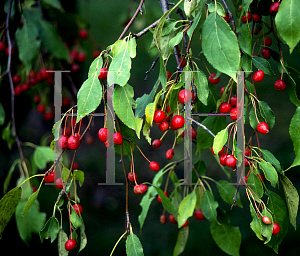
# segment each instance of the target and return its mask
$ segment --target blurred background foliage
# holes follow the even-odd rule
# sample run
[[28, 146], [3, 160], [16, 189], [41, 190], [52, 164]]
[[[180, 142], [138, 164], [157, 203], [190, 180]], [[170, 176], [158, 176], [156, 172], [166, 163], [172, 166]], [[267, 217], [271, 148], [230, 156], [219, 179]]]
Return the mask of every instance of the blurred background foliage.
[[[125, 214], [125, 186], [99, 186], [98, 183], [105, 182], [105, 170], [106, 152], [105, 147], [98, 139], [97, 132], [103, 125], [103, 118], [98, 117], [94, 120], [89, 135], [94, 140], [92, 144], [83, 143], [78, 149], [76, 160], [80, 169], [85, 172], [85, 181], [83, 185], [78, 191], [83, 209], [82, 215], [85, 222], [88, 241], [87, 246], [79, 255], [109, 255], [115, 243], [124, 232]], [[81, 18], [76, 21], [87, 27], [92, 39], [80, 42], [87, 56], [87, 60], [81, 65], [79, 72], [72, 77], [77, 90], [87, 76], [87, 71], [92, 59], [92, 52], [97, 49], [101, 51], [116, 41], [139, 4], [138, 0], [114, 0], [110, 1], [88, 0], [79, 0], [73, 1], [61, 0], [62, 4], [68, 15], [62, 14], [57, 11], [50, 12], [46, 15], [57, 21], [59, 33], [73, 37], [78, 34], [78, 30], [74, 23], [73, 13], [78, 13]], [[289, 122], [295, 111], [295, 106], [290, 102], [286, 91], [279, 92], [274, 89], [274, 82], [281, 76], [276, 62], [270, 60], [276, 76], [266, 76], [263, 82], [256, 87], [260, 100], [266, 101], [275, 113], [276, 123], [268, 135], [260, 136], [260, 143], [261, 147], [270, 151], [277, 157], [285, 170], [292, 163], [294, 155], [292, 142], [288, 133]], [[168, 222], [164, 225], [160, 223], [159, 218], [163, 210], [162, 205], [154, 199], [141, 233], [139, 231], [138, 215], [142, 212], [139, 203], [142, 197], [134, 194], [130, 187], [129, 202], [130, 218], [134, 231], [139, 237], [143, 245], [145, 255], [165, 256], [171, 255], [176, 242], [178, 230], [176, 226]], [[32, 108], [30, 99], [24, 97], [16, 99], [16, 114], [17, 126], [21, 141], [29, 141], [39, 145], [41, 140], [51, 142], [51, 130], [53, 123], [44, 121], [43, 117]], [[252, 221], [248, 208], [248, 202], [243, 186], [240, 191], [244, 209], [234, 208], [231, 212], [228, 206], [220, 200], [218, 192], [214, 191], [214, 195], [222, 207], [226, 210], [232, 225], [240, 227], [242, 238], [241, 255], [276, 255], [257, 238], [248, 225]], [[152, 40], [152, 36], [150, 32], [137, 40], [137, 56], [132, 63], [132, 71], [129, 84], [133, 86], [135, 91], [135, 98], [140, 97], [145, 93], [149, 93], [158, 76], [158, 65], [145, 82], [145, 72], [149, 69], [157, 54], [156, 50], [148, 51]], [[47, 240], [41, 245], [38, 235], [34, 236], [28, 248], [19, 237], [14, 217], [5, 229], [0, 243], [3, 254], [16, 255], [20, 253], [29, 253], [33, 255], [57, 255], [57, 240], [52, 244]], [[208, 221], [196, 221], [193, 217], [190, 221], [190, 233], [186, 248], [182, 255], [226, 255], [214, 243], [210, 234]], [[144, 8], [144, 15], [139, 15], [129, 30], [135, 34], [158, 19], [161, 15], [161, 8], [158, 0], [146, 0]], [[173, 135], [168, 134], [164, 140], [163, 145], [158, 149], [153, 149], [142, 136], [138, 143], [148, 158], [158, 162], [162, 166], [167, 163], [164, 152], [171, 147]], [[300, 249], [299, 239], [300, 235], [299, 230], [295, 231], [290, 224], [287, 236], [279, 247], [279, 255], [298, 256]], [[43, 185], [39, 195], [40, 209], [50, 217], [59, 191], [56, 187]], [[11, 152], [1, 140], [0, 157], [0, 171], [1, 187], [12, 162], [19, 156], [15, 146]], [[148, 167], [147, 163], [135, 148], [135, 169], [140, 183], [147, 181], [151, 183], [154, 173]], [[205, 173], [215, 179], [225, 178], [223, 173], [208, 149], [201, 152], [201, 158], [205, 161], [207, 169]], [[298, 67], [300, 52], [298, 46], [290, 56], [287, 48], [283, 48], [284, 58], [291, 66]], [[288, 171], [287, 175], [300, 192], [299, 166]], [[1, 84], [0, 101], [9, 105], [9, 96], [8, 82], [4, 79]], [[195, 34], [192, 45], [193, 55], [199, 57], [201, 48], [199, 39], [200, 35], [199, 30]], [[116, 159], [116, 181], [125, 183], [122, 167], [117, 154]], [[123, 239], [113, 254], [118, 256], [125, 255], [125, 242]], [[174, 160], [182, 158], [182, 144], [178, 144], [175, 150]], [[215, 87], [218, 94], [221, 87], [227, 84], [229, 78], [222, 75], [220, 83]], [[161, 133], [155, 124], [151, 130], [151, 138], [159, 138]], [[173, 72], [175, 68], [175, 60], [172, 55], [166, 69]], [[33, 150], [25, 146], [24, 151], [26, 157], [30, 158]], [[252, 131], [246, 118], [246, 140]], [[9, 187], [14, 186], [18, 176], [16, 171]], [[183, 167], [178, 165], [177, 170], [178, 175], [182, 175]], [[64, 222], [64, 229], [68, 232], [68, 223], [65, 217]], [[208, 74], [201, 62], [198, 62], [199, 67]], [[126, 168], [130, 170], [130, 162], [126, 159]], [[63, 84], [69, 84], [68, 80], [64, 76]], [[293, 77], [299, 85], [300, 77]], [[179, 15], [174, 13], [173, 18], [179, 19]], [[102, 104], [97, 111], [103, 112]], [[282, 187], [278, 194], [283, 195]]]

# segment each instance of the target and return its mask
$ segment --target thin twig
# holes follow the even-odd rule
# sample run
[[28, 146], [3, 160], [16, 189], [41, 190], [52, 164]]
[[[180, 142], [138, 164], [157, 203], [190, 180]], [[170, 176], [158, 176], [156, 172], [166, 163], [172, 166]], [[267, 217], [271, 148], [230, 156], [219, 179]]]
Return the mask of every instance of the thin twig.
[[119, 36], [118, 40], [121, 40], [125, 34], [128, 30], [129, 28], [132, 24], [135, 19], [140, 11], [141, 9], [142, 11], [142, 6], [145, 0], [141, 0], [141, 1], [135, 13], [124, 29], [120, 36]]
[[234, 21], [232, 13], [231, 14], [230, 10], [227, 5], [225, 1], [226, 0], [222, 0], [223, 3], [227, 13], [229, 14], [229, 16], [233, 29], [233, 30], [236, 35], [236, 30], [235, 21]]
[[154, 71], [154, 68], [160, 56], [161, 55], [158, 55], [153, 62], [149, 70], [144, 73], [146, 73], [146, 77], [143, 79], [146, 81], [148, 77], [148, 76], [153, 69]]

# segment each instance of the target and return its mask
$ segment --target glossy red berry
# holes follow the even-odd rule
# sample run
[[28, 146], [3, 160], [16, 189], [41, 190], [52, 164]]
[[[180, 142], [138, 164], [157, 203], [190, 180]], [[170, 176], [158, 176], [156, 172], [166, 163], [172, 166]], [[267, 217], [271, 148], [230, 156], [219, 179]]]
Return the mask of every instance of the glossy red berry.
[[88, 37], [88, 33], [86, 29], [81, 29], [79, 32], [79, 37], [82, 39], [87, 39]]
[[280, 227], [278, 223], [274, 222], [273, 223], [273, 228], [272, 235], [277, 235], [280, 231]]
[[114, 143], [117, 145], [121, 145], [123, 141], [123, 137], [122, 137], [121, 133], [117, 132], [118, 133], [114, 133]]
[[165, 215], [161, 215], [160, 217], [160, 221], [163, 225], [164, 224], [167, 222], [167, 217]]
[[0, 41], [0, 52], [5, 51], [6, 47], [6, 44], [2, 41]]
[[66, 135], [62, 135], [59, 139], [57, 143], [58, 147], [62, 149], [66, 149], [68, 145], [67, 142], [68, 144], [68, 137]]
[[72, 135], [68, 138], [68, 139], [67, 143], [69, 148], [72, 150], [76, 150], [79, 146], [80, 145], [80, 141], [79, 138]]
[[169, 79], [173, 76], [172, 75], [168, 70], [167, 73], [167, 80], [171, 80]]
[[147, 185], [143, 184], [138, 185], [134, 186], [134, 193], [137, 194], [142, 194], [146, 193], [148, 188]]
[[181, 60], [183, 59], [181, 58], [179, 59], [180, 63], [182, 60], [181, 66], [182, 68], [185, 67], [186, 63], [185, 59]]
[[243, 15], [245, 16], [242, 16], [242, 22], [245, 23], [248, 21], [249, 23], [252, 19], [252, 14], [249, 12], [247, 12], [247, 16]]
[[278, 11], [280, 4], [279, 2], [275, 2], [271, 4], [270, 9], [270, 13], [276, 14]]
[[244, 179], [241, 180], [241, 184], [244, 186], [246, 186], [248, 178], [248, 176], [244, 176]]
[[48, 73], [45, 67], [42, 67], [39, 72], [39, 74], [40, 74], [42, 79], [47, 79], [48, 77]]
[[17, 75], [14, 75], [12, 79], [14, 84], [17, 84], [21, 82], [21, 77], [20, 76], [16, 74]]
[[18, 85], [14, 87], [14, 94], [17, 96], [21, 94], [22, 92], [22, 86], [20, 85]]
[[266, 46], [270, 46], [272, 43], [272, 38], [268, 37], [265, 37], [264, 40], [264, 45]]
[[266, 59], [269, 59], [271, 55], [271, 52], [269, 48], [263, 47], [265, 48], [262, 48], [261, 52], [263, 57]]
[[152, 142], [152, 146], [155, 148], [157, 148], [161, 146], [162, 142], [160, 139], [157, 139]]
[[189, 225], [189, 221], [187, 219], [186, 222], [180, 227], [185, 227]]
[[46, 121], [50, 121], [54, 119], [54, 114], [52, 110], [47, 110], [44, 114], [44, 118]]
[[112, 142], [111, 138], [108, 138], [107, 141], [104, 142], [104, 144], [107, 148], [111, 147], [112, 143]]
[[77, 64], [73, 64], [71, 68], [72, 72], [76, 73], [77, 72], [80, 70], [80, 66]]
[[135, 194], [141, 194], [141, 193], [139, 185], [135, 185], [133, 190]]
[[232, 96], [230, 100], [230, 104], [232, 107], [236, 107], [237, 103], [237, 96], [235, 95], [233, 96]]
[[258, 124], [257, 127], [257, 131], [262, 134], [265, 134], [269, 133], [269, 127], [267, 123], [263, 122], [262, 122]]
[[244, 158], [244, 163], [245, 167], [249, 167], [250, 166], [249, 162], [247, 158]]
[[177, 224], [177, 222], [174, 216], [175, 215], [170, 214], [172, 215], [169, 215], [169, 219], [171, 223], [176, 224]]
[[232, 155], [228, 155], [225, 161], [226, 165], [227, 166], [232, 168], [235, 169], [236, 165], [236, 158]]
[[[161, 202], [161, 198], [158, 194], [157, 200], [161, 203], [162, 201]], [[166, 197], [169, 197], [168, 193], [164, 191], [163, 193], [164, 193]]]
[[269, 225], [273, 222], [271, 220], [268, 216], [263, 216], [262, 219], [263, 223], [267, 225]]
[[220, 93], [222, 96], [225, 89], [225, 87], [223, 87], [220, 89]]
[[227, 12], [225, 17], [222, 18], [227, 22], [228, 24], [230, 22], [230, 18], [228, 13]]
[[245, 156], [250, 156], [251, 154], [251, 150], [249, 148], [245, 148]]
[[33, 99], [35, 103], [39, 103], [41, 99], [41, 97], [40, 96], [36, 94], [35, 96], [34, 94], [34, 99]]
[[265, 178], [263, 174], [257, 174], [257, 176], [263, 184], [264, 180], [265, 182]]
[[42, 104], [38, 104], [37, 107], [37, 111], [41, 114], [43, 114], [45, 111], [45, 106]]
[[169, 123], [164, 121], [165, 122], [160, 123], [159, 125], [159, 129], [163, 132], [164, 132], [169, 129]]
[[226, 154], [222, 154], [220, 157], [220, 163], [222, 166], [226, 166], [226, 159], [228, 155]]
[[133, 181], [137, 180], [137, 176], [136, 173], [130, 172], [128, 174], [128, 178], [131, 182], [135, 182]]
[[279, 91], [283, 91], [286, 87], [286, 83], [282, 80], [277, 80], [274, 85], [276, 90]]
[[82, 52], [79, 52], [76, 57], [76, 60], [81, 63], [85, 62], [86, 58], [86, 54]]
[[259, 82], [263, 80], [264, 76], [264, 72], [262, 70], [258, 70], [258, 71], [254, 73], [253, 78], [253, 79], [255, 82]]
[[102, 81], [107, 79], [108, 69], [106, 68], [101, 68], [100, 71], [98, 78], [99, 80], [103, 80]]
[[65, 244], [65, 248], [67, 251], [71, 251], [75, 249], [76, 245], [76, 241], [73, 239], [68, 239]]
[[230, 117], [232, 120], [236, 120], [238, 116], [237, 113], [238, 112], [236, 107], [235, 107], [231, 109], [230, 112]]
[[164, 120], [165, 116], [165, 112], [161, 110], [156, 110], [154, 114], [154, 115], [153, 119], [155, 123], [160, 123]]
[[173, 158], [174, 154], [174, 150], [172, 149], [168, 149], [170, 150], [167, 150], [166, 154], [166, 158], [170, 160]]
[[191, 101], [191, 92], [185, 89], [182, 89], [179, 93], [178, 95], [179, 101], [183, 104], [187, 103], [187, 102]]
[[231, 107], [232, 106], [228, 103], [225, 102], [221, 104], [219, 109], [220, 113], [228, 113], [230, 111]]
[[98, 136], [100, 141], [102, 142], [106, 142], [109, 137], [110, 137], [110, 133], [108, 129], [106, 128], [100, 128], [98, 132]]
[[259, 23], [261, 20], [261, 16], [257, 14], [253, 14], [253, 21], [257, 23]]
[[159, 171], [160, 169], [160, 167], [158, 163], [154, 161], [150, 162], [149, 166], [151, 170], [155, 171]]
[[[224, 154], [223, 153], [225, 149], [223, 145], [222, 149], [218, 152], [218, 155]], [[211, 148], [211, 153], [214, 154], [215, 154], [213, 149], [213, 145]]]
[[64, 188], [63, 187], [63, 183], [62, 178], [59, 178], [55, 180], [56, 187], [60, 189]]
[[183, 127], [185, 123], [185, 121], [183, 117], [179, 115], [175, 115], [172, 119], [171, 124], [171, 129], [176, 130]]
[[75, 210], [78, 216], [79, 215], [82, 213], [82, 206], [80, 204], [76, 204], [72, 206], [73, 210]]
[[214, 73], [213, 73], [208, 77], [210, 78], [208, 78], [210, 83], [215, 84], [219, 83], [220, 79], [220, 77], [219, 77], [215, 79], [216, 74]]
[[205, 220], [206, 219], [201, 209], [197, 210], [193, 213], [195, 214], [193, 215], [196, 220]]
[[[51, 172], [51, 173], [44, 177], [45, 184], [46, 183], [53, 183], [55, 179], [55, 175], [56, 176], [54, 171]], [[46, 171], [45, 175], [47, 173]]]

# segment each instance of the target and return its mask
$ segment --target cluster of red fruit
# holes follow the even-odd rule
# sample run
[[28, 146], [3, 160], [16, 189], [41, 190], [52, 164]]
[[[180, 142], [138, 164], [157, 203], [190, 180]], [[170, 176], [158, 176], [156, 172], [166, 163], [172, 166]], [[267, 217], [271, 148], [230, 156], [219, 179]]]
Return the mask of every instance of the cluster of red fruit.
[[[9, 57], [9, 48], [5, 43], [4, 41], [0, 41], [0, 52], [3, 52], [4, 51], [7, 57], [8, 55]], [[12, 46], [11, 50], [11, 54], [15, 53], [14, 52], [14, 48]]]
[[[280, 231], [280, 227], [278, 223], [274, 222], [273, 223], [273, 228], [272, 235], [277, 235]], [[267, 216], [262, 216], [262, 220], [264, 224], [268, 225], [272, 224], [272, 223], [271, 219]]]
[[[98, 134], [99, 140], [104, 143], [106, 147], [110, 147], [112, 142], [112, 141], [110, 137], [110, 131], [106, 128], [101, 128], [100, 130], [99, 128]], [[121, 134], [122, 133], [116, 132], [113, 136], [113, 140], [116, 145], [121, 145], [123, 142], [123, 138]]]
[[64, 135], [60, 136], [60, 137], [57, 144], [59, 148], [63, 149], [67, 149], [68, 148], [72, 150], [76, 150], [79, 146], [81, 142], [80, 137], [81, 139], [81, 135], [79, 133], [75, 133], [75, 134], [68, 137], [69, 136]]

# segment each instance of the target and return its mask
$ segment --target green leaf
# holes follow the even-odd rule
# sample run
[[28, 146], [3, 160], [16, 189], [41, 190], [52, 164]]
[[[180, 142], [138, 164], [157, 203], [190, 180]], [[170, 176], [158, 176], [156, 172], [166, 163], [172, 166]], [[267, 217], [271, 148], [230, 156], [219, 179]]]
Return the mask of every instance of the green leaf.
[[181, 228], [178, 233], [177, 240], [175, 247], [174, 246], [173, 256], [176, 256], [180, 254], [184, 251], [188, 238], [189, 232], [189, 227], [187, 226], [188, 227]]
[[82, 217], [80, 216], [81, 221], [80, 234], [80, 247], [78, 251], [78, 253], [80, 252], [86, 247], [87, 243], [87, 237], [85, 233], [85, 227]]
[[5, 111], [2, 104], [0, 102], [0, 126], [4, 124], [6, 113], [5, 115]]
[[114, 43], [112, 47], [113, 54], [113, 58], [114, 57], [119, 54], [119, 53], [125, 49], [128, 51], [129, 55], [131, 58], [135, 58], [136, 54], [136, 39], [131, 37], [130, 39], [126, 38], [122, 40], [119, 40]]
[[59, 0], [41, 0], [42, 3], [50, 6], [53, 8], [54, 8], [60, 11], [63, 11], [63, 9]]
[[[142, 211], [138, 217], [139, 222], [140, 226], [140, 229], [142, 229], [144, 222], [151, 204], [151, 203], [157, 194], [157, 193], [156, 189], [152, 186], [150, 187], [149, 187], [146, 193], [143, 197], [140, 203], [141, 208], [142, 206]], [[161, 169], [161, 170], [157, 172], [153, 179], [152, 184], [156, 186], [156, 187], [160, 187], [163, 181], [162, 176], [163, 169]]]
[[123, 87], [124, 86], [126, 85], [130, 77], [131, 61], [131, 59], [127, 49], [124, 49], [115, 56], [112, 61], [109, 67], [109, 71], [114, 72], [113, 74], [115, 75], [111, 76], [109, 74], [107, 80], [108, 84], [117, 84]]
[[45, 169], [48, 162], [54, 161], [55, 157], [53, 152], [51, 148], [50, 147], [42, 146], [37, 146], [33, 154], [33, 159], [36, 165], [39, 169]]
[[169, 213], [173, 215], [178, 215], [178, 213], [176, 209], [172, 203], [171, 202], [169, 198], [165, 195], [161, 189], [155, 186], [153, 186], [156, 190], [161, 199], [162, 203], [163, 206], [165, 210]]
[[8, 172], [3, 185], [3, 193], [6, 193], [7, 189], [8, 189], [9, 183], [11, 179], [13, 173], [15, 169], [15, 167], [16, 165], [21, 163], [21, 159], [16, 159], [12, 164]]
[[214, 221], [212, 221], [210, 225], [210, 231], [213, 238], [218, 247], [225, 252], [230, 255], [234, 255], [235, 256], [239, 255], [239, 253], [241, 242], [241, 234], [239, 228], [230, 226], [228, 223], [219, 221], [220, 222]]
[[74, 210], [71, 211], [70, 219], [72, 224], [75, 229], [79, 228], [81, 225], [82, 224], [81, 221], [80, 217], [78, 216], [76, 211]]
[[54, 27], [51, 23], [48, 23], [42, 20], [40, 20], [40, 35], [42, 42], [42, 44], [45, 48], [47, 50], [55, 57], [59, 59], [63, 59], [70, 63], [70, 57], [69, 52], [64, 43], [63, 42], [59, 40], [59, 36], [56, 29]]
[[23, 19], [24, 23], [24, 25], [20, 28], [18, 28], [15, 35], [16, 39], [16, 42], [18, 46], [19, 56], [20, 60], [22, 61], [26, 68], [26, 73], [28, 74], [29, 72], [36, 60], [40, 51], [41, 41], [38, 39], [39, 33], [38, 27], [36, 25], [31, 19], [27, 19], [26, 16], [26, 11]]
[[78, 104], [77, 111], [77, 117], [76, 121], [77, 123], [84, 117], [90, 113], [97, 109], [101, 102], [102, 96], [102, 87], [98, 78], [99, 71], [101, 67], [100, 65], [98, 65], [98, 66], [92, 74], [91, 75], [89, 71], [89, 76], [82, 85], [78, 92], [77, 97], [77, 106]]
[[143, 249], [142, 245], [138, 237], [133, 233], [132, 233], [127, 237], [126, 244], [126, 254], [129, 256], [144, 256]]
[[185, 197], [184, 197], [179, 206], [178, 214], [179, 214], [177, 218], [178, 223], [178, 227], [180, 227], [186, 222], [189, 217], [193, 216], [194, 211], [196, 204], [196, 194], [194, 189], [193, 192], [192, 192]]
[[209, 91], [207, 78], [205, 74], [200, 70], [199, 70], [197, 66], [197, 72], [195, 72], [194, 77], [194, 85], [196, 86], [197, 90], [197, 96], [200, 101], [205, 105], [207, 105], [207, 100], [209, 95]]
[[267, 206], [273, 214], [272, 216], [274, 221], [279, 224], [280, 228], [280, 230], [279, 234], [275, 235], [272, 236], [271, 241], [266, 245], [272, 248], [278, 255], [278, 248], [280, 244], [286, 235], [288, 230], [289, 222], [288, 217], [288, 213], [285, 202], [284, 201], [280, 196], [275, 193], [271, 191], [268, 191], [268, 195], [269, 197]]
[[1, 239], [4, 229], [8, 223], [12, 216], [21, 198], [22, 191], [21, 187], [15, 187], [6, 194], [4, 195], [0, 201], [0, 239]]
[[259, 165], [260, 167], [263, 171], [266, 178], [266, 179], [270, 181], [272, 186], [275, 187], [278, 181], [278, 175], [276, 170], [270, 163], [266, 162], [259, 162]]
[[154, 114], [155, 112], [155, 103], [149, 103], [146, 107], [145, 111], [146, 121], [149, 125], [150, 123], [150, 126], [152, 126]]
[[240, 61], [240, 53], [238, 43], [236, 36], [232, 30], [227, 22], [215, 12], [213, 12], [208, 16], [203, 25], [202, 32], [202, 46], [204, 54], [209, 63], [216, 69], [223, 73], [227, 74], [235, 80], [236, 80], [236, 71], [238, 70]]
[[135, 110], [135, 116], [138, 117], [142, 117], [145, 113], [145, 109], [147, 105], [153, 101], [153, 98], [159, 85], [159, 80], [157, 80], [150, 93], [151, 94], [144, 94], [143, 96], [136, 99], [137, 108]]
[[265, 74], [270, 75], [275, 75], [275, 74], [271, 68], [271, 66], [269, 62], [265, 59], [260, 57], [254, 56], [253, 58], [252, 56], [252, 61], [254, 66], [258, 69], [264, 71]]
[[294, 114], [289, 127], [289, 133], [291, 138], [293, 142], [295, 155], [296, 155], [294, 160], [292, 164], [288, 169], [292, 168], [292, 167], [300, 165], [300, 108], [299, 106], [296, 110], [295, 114]]
[[198, 4], [197, 10], [198, 8], [199, 10], [197, 14], [194, 19], [194, 21], [191, 27], [188, 29], [187, 34], [189, 37], [190, 39], [192, 35], [192, 34], [197, 26], [201, 17], [203, 6], [204, 8], [205, 0], [200, 0]]
[[114, 94], [114, 105], [115, 111], [118, 116], [122, 122], [130, 128], [136, 131], [137, 137], [140, 138], [140, 133], [142, 126], [143, 120], [139, 118], [134, 117], [134, 112], [133, 114], [132, 106], [135, 102], [133, 98], [134, 94], [133, 88], [129, 85], [128, 84], [123, 87], [119, 86], [116, 86]]
[[80, 170], [73, 170], [73, 175], [74, 175], [76, 180], [78, 180], [80, 186], [82, 186], [82, 185], [84, 181], [84, 172]]
[[[215, 134], [226, 127], [227, 127], [228, 124], [226, 120], [226, 117], [214, 116], [207, 116], [201, 123], [205, 126], [211, 131]], [[197, 129], [197, 151], [211, 147], [213, 143], [213, 136], [199, 126]]]
[[24, 205], [23, 214], [22, 212], [23, 217], [25, 217], [29, 210], [36, 200], [38, 196], [39, 192], [39, 190], [37, 190], [33, 193], [32, 193], [26, 202], [25, 207]]
[[[233, 203], [233, 199], [235, 195], [236, 191], [236, 187], [227, 183], [229, 182], [225, 180], [221, 180], [217, 182], [217, 187], [221, 197], [225, 202], [231, 206]], [[243, 207], [241, 202], [240, 195], [238, 192], [237, 196], [237, 200], [236, 204], [237, 206], [242, 208]]]
[[252, 172], [251, 172], [249, 176], [248, 177], [247, 182], [248, 186], [252, 189], [256, 196], [254, 196], [254, 199], [258, 201], [257, 197], [260, 198], [262, 198], [263, 194], [263, 187], [261, 181], [258, 177], [257, 175]]
[[103, 65], [103, 61], [102, 57], [98, 57], [94, 59], [89, 68], [88, 74], [88, 78], [89, 77], [93, 76], [98, 77], [98, 76]]
[[281, 172], [282, 169], [280, 163], [270, 151], [264, 149], [260, 149], [260, 150], [262, 154], [264, 159], [275, 167], [278, 172]]
[[289, 45], [291, 54], [293, 50], [298, 43], [300, 39], [300, 2], [296, 0], [282, 0], [278, 12], [275, 17], [275, 22], [278, 32], [285, 42]]
[[136, 56], [136, 49], [137, 45], [136, 44], [136, 39], [133, 37], [132, 37], [128, 40], [127, 49], [127, 50], [131, 58], [135, 58]]
[[22, 240], [29, 246], [32, 236], [32, 234], [38, 234], [39, 232], [43, 227], [45, 223], [46, 219], [46, 213], [40, 212], [39, 202], [36, 199], [28, 210], [28, 214], [24, 215], [23, 213], [23, 209], [25, 209], [27, 202], [25, 201], [20, 202], [15, 212], [16, 222], [19, 234]]
[[39, 233], [41, 242], [43, 242], [45, 237], [45, 239], [51, 239], [51, 243], [55, 240], [59, 232], [59, 224], [57, 218], [53, 216], [49, 218], [49, 219], [46, 223], [44, 227]]
[[[256, 118], [255, 112], [255, 108], [253, 106], [250, 110], [249, 115], [249, 122], [251, 127], [256, 130], [257, 128], [258, 122]], [[258, 112], [257, 114], [258, 119], [261, 123], [262, 122], [264, 121], [260, 115], [259, 114]]]
[[208, 7], [208, 11], [211, 13], [217, 11], [217, 14], [218, 12], [219, 16], [224, 17], [226, 16], [224, 8], [222, 4], [218, 2], [217, 1], [217, 5], [216, 6], [214, 2], [213, 2], [209, 4]]
[[[271, 239], [272, 238], [273, 224], [269, 224], [266, 224], [262, 222], [262, 218], [260, 218], [260, 220], [262, 227], [262, 235], [266, 238], [267, 238], [264, 243], [265, 244], [267, 244]], [[262, 212], [262, 216], [267, 216], [271, 219], [272, 223], [273, 223], [273, 218], [270, 212], [265, 208], [264, 209]]]
[[299, 195], [297, 191], [297, 190], [292, 183], [286, 176], [282, 175], [280, 175], [280, 180], [282, 184], [283, 187], [286, 200], [289, 214], [289, 218], [291, 223], [296, 230], [296, 220], [298, 211], [299, 201]]
[[274, 114], [272, 110], [267, 103], [263, 101], [259, 101], [259, 106], [262, 117], [265, 119], [268, 124], [270, 129], [272, 129], [275, 123], [275, 118]]
[[206, 190], [204, 192], [202, 196], [201, 207], [203, 213], [207, 220], [208, 219], [210, 221], [216, 221], [217, 219], [217, 209], [219, 205], [217, 201], [216, 202], [213, 195], [210, 191]]
[[169, 46], [171, 51], [173, 51], [174, 47], [180, 43], [183, 38], [183, 33], [180, 29], [176, 36], [173, 37], [169, 42]]
[[184, 11], [188, 19], [189, 18], [190, 18], [192, 11], [196, 8], [197, 4], [197, 0], [185, 0], [184, 3]]
[[251, 56], [252, 56], [252, 38], [250, 30], [248, 24], [243, 24], [245, 25], [242, 25], [239, 31], [241, 35], [239, 37], [238, 41], [241, 48], [245, 53]]
[[63, 229], [61, 229], [59, 230], [58, 239], [58, 250], [59, 256], [68, 256], [69, 253], [70, 252], [65, 249], [65, 244], [68, 239], [68, 237], [66, 233], [65, 233]]
[[216, 155], [221, 151], [223, 147], [226, 143], [228, 139], [228, 132], [227, 128], [226, 128], [222, 130], [217, 133], [214, 139], [213, 146], [214, 152]]
[[[178, 6], [183, 0], [180, 0], [175, 6], [163, 14], [158, 23], [155, 29], [153, 34], [153, 38], [154, 42], [160, 53], [161, 55], [163, 50], [161, 46], [163, 33], [163, 29], [166, 21], [170, 13], [175, 10]], [[169, 48], [167, 54], [169, 55]], [[164, 58], [166, 57], [162, 55], [163, 59]], [[167, 42], [169, 42], [168, 40]]]
[[[251, 57], [247, 54], [243, 54], [242, 57], [242, 67], [245, 72], [246, 72], [245, 74], [245, 78], [246, 78], [251, 74], [250, 71], [252, 71], [252, 57]], [[252, 82], [251, 84], [250, 82], [246, 80], [246, 84], [247, 82], [250, 83], [252, 86]]]
[[243, 3], [243, 9], [246, 13], [248, 11], [250, 4], [254, 1], [252, 0], [244, 0]]
[[250, 212], [253, 220], [252, 221], [250, 224], [251, 229], [252, 229], [258, 238], [263, 241], [263, 238], [261, 234], [262, 231], [262, 227], [260, 219], [259, 220], [258, 215], [254, 208], [252, 204], [250, 204]]

